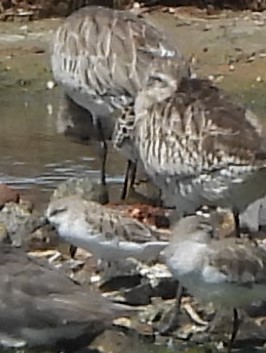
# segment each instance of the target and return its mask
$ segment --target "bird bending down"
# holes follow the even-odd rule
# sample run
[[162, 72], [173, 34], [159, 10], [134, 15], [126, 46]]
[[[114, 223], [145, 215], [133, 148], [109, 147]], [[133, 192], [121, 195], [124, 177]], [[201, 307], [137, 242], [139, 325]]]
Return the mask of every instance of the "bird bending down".
[[234, 237], [221, 239], [214, 237], [214, 228], [215, 224], [212, 217], [207, 218], [199, 215], [185, 217], [177, 223], [172, 231], [172, 238], [169, 245], [162, 253], [166, 263], [175, 278], [178, 279], [183, 286], [188, 289], [189, 293], [201, 301], [208, 302], [212, 302], [218, 308], [229, 309], [233, 310], [234, 316], [233, 327], [228, 349], [230, 351], [237, 334], [240, 322], [237, 309], [245, 307], [255, 301], [266, 299], [266, 253], [265, 248], [261, 247], [253, 241], [245, 239], [238, 239]]
[[113, 137], [113, 142], [116, 148], [123, 150], [129, 150], [141, 160], [147, 173], [161, 190], [165, 205], [176, 208], [180, 216], [193, 213], [202, 205], [229, 207], [238, 212], [243, 211], [251, 202], [264, 195], [266, 190], [265, 177], [266, 154], [263, 146], [262, 129], [261, 125], [253, 114], [248, 110], [233, 102], [231, 98], [207, 80], [199, 79], [183, 78], [174, 94], [168, 80], [156, 77], [157, 83], [151, 85], [139, 92], [134, 104], [122, 113], [116, 124]]
[[75, 283], [62, 272], [27, 255], [23, 250], [6, 245], [0, 245], [0, 319], [2, 323], [0, 330], [0, 348], [5, 349], [39, 349], [43, 351], [74, 352], [88, 345], [107, 328], [112, 325], [112, 321], [118, 317], [130, 315], [130, 310], [126, 306], [115, 304], [103, 297], [98, 293], [91, 292], [86, 288]]
[[96, 202], [84, 200], [78, 195], [71, 196], [56, 200], [50, 202], [46, 212], [46, 216], [49, 222], [56, 227], [60, 237], [69, 243], [77, 247], [83, 248], [93, 254], [96, 258], [104, 260], [110, 263], [115, 263], [120, 260], [130, 257], [148, 263], [157, 260], [161, 251], [168, 244], [168, 240], [161, 240], [165, 235], [154, 230], [150, 227], [132, 218], [126, 216], [120, 211], [103, 206]]
[[146, 19], [127, 11], [122, 11], [101, 7], [90, 6], [82, 8], [69, 16], [57, 30], [53, 40], [51, 52], [51, 64], [54, 77], [67, 96], [78, 105], [91, 112], [96, 138], [102, 142], [102, 181], [105, 182], [105, 165], [107, 150], [106, 139], [112, 138], [105, 131], [105, 125], [111, 126], [107, 122], [115, 118], [111, 116], [114, 111], [122, 108], [133, 102], [138, 92], [148, 81], [150, 76], [156, 74], [161, 75], [165, 74], [173, 76], [178, 83], [182, 77], [189, 75], [189, 67], [177, 48], [171, 45], [165, 35]]

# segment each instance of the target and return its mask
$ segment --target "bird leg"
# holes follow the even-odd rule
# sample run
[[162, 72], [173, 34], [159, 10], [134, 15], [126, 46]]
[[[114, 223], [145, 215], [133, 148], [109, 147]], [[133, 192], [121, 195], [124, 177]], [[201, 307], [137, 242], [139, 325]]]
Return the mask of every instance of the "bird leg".
[[233, 209], [233, 213], [235, 222], [236, 236], [239, 237], [240, 237], [241, 232], [240, 231], [240, 225], [239, 212], [237, 210]]
[[231, 336], [228, 347], [227, 353], [230, 353], [232, 349], [233, 345], [234, 342], [236, 337], [239, 330], [240, 325], [242, 320], [241, 319], [239, 316], [239, 314], [236, 308], [234, 308], [233, 311], [233, 324]]
[[[121, 195], [121, 200], [125, 200], [128, 190], [128, 183], [130, 189], [133, 187], [135, 180], [136, 177], [137, 163], [130, 160], [127, 161], [127, 166], [125, 176], [123, 187]], [[130, 184], [129, 182], [130, 180]]]
[[69, 247], [69, 252], [71, 259], [74, 259], [75, 255], [77, 251], [77, 247], [71, 244]]
[[101, 144], [101, 181], [102, 185], [106, 186], [106, 166], [107, 154], [108, 150], [106, 141], [102, 141]]
[[105, 140], [102, 125], [100, 119], [101, 118], [93, 117], [93, 119], [96, 125], [97, 135], [98, 135], [98, 139], [100, 142], [100, 151], [101, 169], [101, 181], [102, 185], [106, 185], [106, 175], [105, 171], [106, 167], [107, 154], [108, 150], [106, 141]]
[[179, 283], [176, 295], [176, 299], [174, 305], [171, 309], [170, 315], [167, 318], [166, 322], [162, 322], [163, 320], [161, 322], [159, 329], [159, 332], [161, 335], [168, 334], [174, 331], [177, 327], [179, 322], [179, 318], [181, 302], [183, 296], [184, 290], [183, 286]]
[[130, 190], [133, 186], [135, 182], [137, 170], [137, 162], [132, 162], [131, 170], [130, 181], [129, 188]]

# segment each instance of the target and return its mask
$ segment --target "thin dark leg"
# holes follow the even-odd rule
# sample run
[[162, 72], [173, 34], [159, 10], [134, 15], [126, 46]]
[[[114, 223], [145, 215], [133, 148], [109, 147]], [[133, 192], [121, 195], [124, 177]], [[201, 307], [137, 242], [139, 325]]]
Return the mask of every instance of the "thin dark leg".
[[234, 342], [238, 332], [241, 321], [239, 317], [239, 315], [237, 309], [234, 308], [233, 311], [233, 324], [231, 336], [228, 347], [228, 351], [226, 352], [230, 353], [232, 349], [233, 345]]
[[239, 237], [240, 237], [240, 226], [239, 213], [238, 211], [233, 209], [234, 218], [235, 222], [236, 230], [236, 236]]
[[102, 185], [106, 185], [106, 166], [107, 154], [108, 150], [106, 141], [105, 140], [103, 131], [100, 119], [96, 117], [94, 117], [94, 122], [96, 123], [96, 127], [98, 136], [98, 140], [100, 141], [100, 150], [101, 170], [101, 181]]
[[174, 331], [177, 327], [179, 322], [179, 318], [181, 302], [183, 296], [184, 290], [183, 286], [180, 283], [177, 290], [175, 303], [173, 308], [171, 308], [171, 314], [166, 323], [162, 325], [161, 326], [159, 329], [160, 334], [168, 334]]
[[69, 248], [69, 253], [72, 259], [74, 259], [77, 249], [78, 248], [72, 245], [70, 245]]
[[129, 186], [130, 190], [134, 185], [135, 181], [137, 172], [137, 162], [132, 162], [131, 169], [130, 183]]
[[125, 175], [123, 186], [122, 192], [121, 195], [121, 200], [125, 200], [127, 193], [128, 187], [128, 183], [130, 176], [131, 169], [132, 167], [132, 163], [133, 163], [130, 159], [129, 161], [128, 159], [127, 164]]
[[[137, 166], [137, 162], [134, 162], [130, 160], [128, 160], [127, 163], [127, 167], [126, 169], [124, 182], [122, 191], [121, 196], [121, 200], [125, 200], [129, 188], [130, 190], [133, 186], [136, 178]], [[128, 185], [129, 183], [129, 187], [128, 189]]]
[[102, 152], [101, 159], [101, 181], [102, 185], [106, 185], [106, 163], [108, 150], [106, 141], [102, 141], [101, 144], [101, 154]]

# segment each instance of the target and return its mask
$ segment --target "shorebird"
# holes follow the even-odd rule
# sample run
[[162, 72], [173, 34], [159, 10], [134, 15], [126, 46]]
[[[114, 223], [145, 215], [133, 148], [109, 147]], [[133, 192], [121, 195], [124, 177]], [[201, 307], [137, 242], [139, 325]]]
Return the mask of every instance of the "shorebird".
[[51, 65], [54, 77], [65, 93], [73, 102], [89, 111], [92, 115], [93, 126], [95, 127], [95, 138], [101, 141], [101, 179], [105, 184], [105, 167], [107, 152], [106, 140], [110, 139], [111, 135], [105, 131], [105, 125], [110, 126], [110, 120], [115, 118], [110, 116], [118, 109], [122, 108], [133, 102], [138, 92], [148, 81], [151, 75], [159, 76], [168, 75], [175, 78], [176, 86], [182, 77], [190, 75], [189, 67], [177, 48], [170, 44], [164, 33], [147, 20], [129, 11], [122, 11], [101, 7], [92, 6], [82, 8], [69, 16], [57, 30], [53, 40], [51, 52]]
[[[77, 247], [83, 248], [93, 254], [96, 258], [101, 259], [111, 264], [129, 257], [148, 263], [157, 260], [161, 251], [169, 243], [165, 238], [165, 234], [159, 232], [135, 219], [126, 216], [120, 211], [103, 206], [96, 202], [82, 199], [79, 195], [73, 195], [57, 200], [51, 201], [46, 212], [46, 216], [48, 220], [57, 230], [60, 237], [69, 243]], [[161, 236], [165, 240], [160, 240]]]
[[210, 81], [202, 79], [183, 78], [176, 91], [172, 94], [172, 84], [162, 78], [143, 89], [136, 98], [134, 104], [126, 108], [118, 119], [114, 130], [113, 143], [116, 148], [128, 151], [141, 160], [147, 173], [161, 190], [164, 201], [167, 206], [175, 207], [180, 216], [187, 214], [193, 214], [201, 205], [230, 207], [236, 212], [242, 212], [248, 204], [265, 194], [265, 181], [266, 151], [263, 146], [262, 127], [255, 115], [234, 101], [220, 89], [216, 88]]
[[183, 286], [188, 289], [189, 293], [204, 302], [211, 302], [218, 308], [229, 309], [233, 310], [234, 316], [233, 327], [231, 337], [228, 348], [228, 352], [230, 352], [239, 328], [240, 321], [237, 309], [242, 308], [257, 300], [266, 300], [266, 250], [254, 241], [233, 237], [220, 239], [215, 236], [215, 219], [211, 216], [207, 218], [199, 215], [184, 217], [172, 228], [172, 238], [168, 247], [166, 247], [162, 254], [167, 265], [175, 278], [178, 279]]
[[0, 330], [0, 348], [5, 349], [39, 349], [43, 351], [73, 352], [85, 347], [89, 344], [108, 327], [112, 326], [112, 321], [119, 317], [128, 315], [130, 310], [124, 306], [113, 303], [97, 293], [91, 292], [86, 288], [75, 283], [62, 272], [28, 256], [23, 250], [6, 245], [0, 245], [0, 319], [2, 323]]

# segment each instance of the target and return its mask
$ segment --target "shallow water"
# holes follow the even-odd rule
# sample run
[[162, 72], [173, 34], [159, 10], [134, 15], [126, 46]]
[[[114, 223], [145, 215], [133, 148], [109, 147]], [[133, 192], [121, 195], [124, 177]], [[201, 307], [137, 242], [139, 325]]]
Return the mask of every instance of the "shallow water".
[[[78, 176], [89, 175], [96, 179], [99, 179], [99, 170], [98, 147], [97, 143], [79, 143], [70, 138], [57, 133], [57, 112], [59, 97], [59, 93], [57, 89], [51, 91], [47, 90], [37, 92], [23, 91], [22, 89], [8, 88], [1, 91], [0, 99], [1, 113], [0, 144], [0, 151], [1, 155], [0, 164], [0, 182], [6, 183], [23, 190], [34, 187], [36, 191], [40, 190], [42, 194], [56, 187], [59, 182], [73, 176]], [[109, 152], [107, 182], [117, 184], [123, 180], [122, 175], [123, 161]]]

